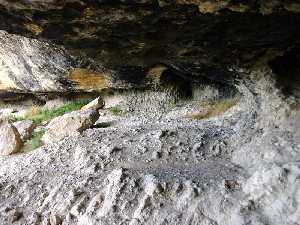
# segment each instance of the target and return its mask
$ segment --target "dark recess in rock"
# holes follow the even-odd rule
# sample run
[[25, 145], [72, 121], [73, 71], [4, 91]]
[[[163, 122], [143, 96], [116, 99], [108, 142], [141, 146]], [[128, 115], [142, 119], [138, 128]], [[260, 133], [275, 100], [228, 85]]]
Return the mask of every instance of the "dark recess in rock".
[[300, 66], [299, 68], [300, 62], [300, 54], [299, 47], [297, 48], [293, 48], [289, 50], [282, 55], [277, 57], [273, 60], [269, 62], [269, 64], [275, 74], [278, 87], [282, 89], [283, 93], [287, 95], [294, 95], [298, 97], [299, 99], [300, 95]]

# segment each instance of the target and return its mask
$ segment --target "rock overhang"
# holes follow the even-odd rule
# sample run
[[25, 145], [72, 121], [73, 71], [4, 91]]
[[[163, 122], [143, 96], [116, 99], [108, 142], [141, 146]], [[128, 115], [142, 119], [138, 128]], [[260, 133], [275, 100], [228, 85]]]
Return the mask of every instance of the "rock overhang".
[[[199, 80], [204, 76], [217, 82], [233, 83], [236, 74], [229, 68], [236, 67], [253, 66], [256, 62], [267, 58], [266, 62], [270, 61], [294, 46], [299, 46], [300, 15], [298, 11], [298, 4], [292, 1], [220, 1], [196, 0], [156, 1], [152, 0], [128, 1], [54, 1], [22, 1], [14, 2], [4, 0], [0, 2], [0, 29], [20, 35], [53, 43], [64, 46], [76, 60], [74, 68], [84, 69], [93, 69], [86, 74], [100, 74], [98, 65], [114, 72], [112, 81], [126, 80], [125, 85], [138, 85], [144, 87], [144, 80], [147, 76], [147, 72], [157, 64], [163, 64], [186, 79]], [[206, 7], [207, 11], [202, 10]]]

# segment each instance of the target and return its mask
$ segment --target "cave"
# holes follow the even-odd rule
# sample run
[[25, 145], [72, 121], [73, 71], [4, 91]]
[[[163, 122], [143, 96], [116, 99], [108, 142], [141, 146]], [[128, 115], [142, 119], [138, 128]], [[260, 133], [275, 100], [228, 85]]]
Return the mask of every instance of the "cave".
[[290, 0], [63, 0], [0, 0], [0, 225], [206, 225], [299, 225], [300, 199], [300, 75], [300, 2]]

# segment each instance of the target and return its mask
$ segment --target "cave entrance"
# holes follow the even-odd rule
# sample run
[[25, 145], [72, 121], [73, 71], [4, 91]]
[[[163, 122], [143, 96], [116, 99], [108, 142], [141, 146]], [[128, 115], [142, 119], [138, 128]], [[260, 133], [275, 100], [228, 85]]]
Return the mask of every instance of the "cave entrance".
[[177, 75], [178, 74], [174, 72], [174, 70], [168, 68], [161, 73], [160, 79], [159, 81], [161, 86], [166, 89], [175, 91], [178, 95], [178, 97], [187, 99], [192, 97], [193, 96], [192, 83], [191, 81], [186, 79], [182, 77]]

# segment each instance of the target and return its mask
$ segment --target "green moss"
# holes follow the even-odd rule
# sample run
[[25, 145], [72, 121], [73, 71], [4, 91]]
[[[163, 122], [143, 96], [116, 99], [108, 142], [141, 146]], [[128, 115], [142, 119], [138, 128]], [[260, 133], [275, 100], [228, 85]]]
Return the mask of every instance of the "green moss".
[[37, 125], [43, 123], [41, 122], [49, 121], [54, 118], [60, 116], [64, 115], [66, 113], [73, 111], [78, 110], [89, 102], [88, 100], [82, 100], [80, 101], [79, 101], [68, 103], [62, 106], [52, 110], [44, 110], [41, 108], [37, 107], [33, 107], [32, 112], [28, 113], [29, 114], [24, 117], [11, 117], [10, 119], [12, 122], [24, 120], [26, 119], [31, 120]]
[[42, 145], [42, 141], [41, 140], [44, 133], [44, 132], [40, 131], [42, 132], [37, 132], [33, 133], [33, 135], [31, 139], [26, 142], [25, 143], [22, 149], [23, 152], [29, 152], [40, 147]]
[[88, 103], [88, 101], [78, 101], [80, 102], [75, 102], [69, 103], [55, 109], [51, 110], [41, 110], [39, 114], [26, 118], [35, 122], [33, 123], [39, 124], [45, 121], [48, 121], [56, 117], [64, 115], [64, 114], [72, 111], [79, 110], [80, 108]]
[[122, 114], [122, 110], [118, 107], [113, 107], [109, 108], [109, 111], [114, 115], [121, 115]]
[[169, 108], [172, 109], [176, 107], [177, 106], [177, 102], [174, 100], [172, 101], [170, 101], [169, 104]]

